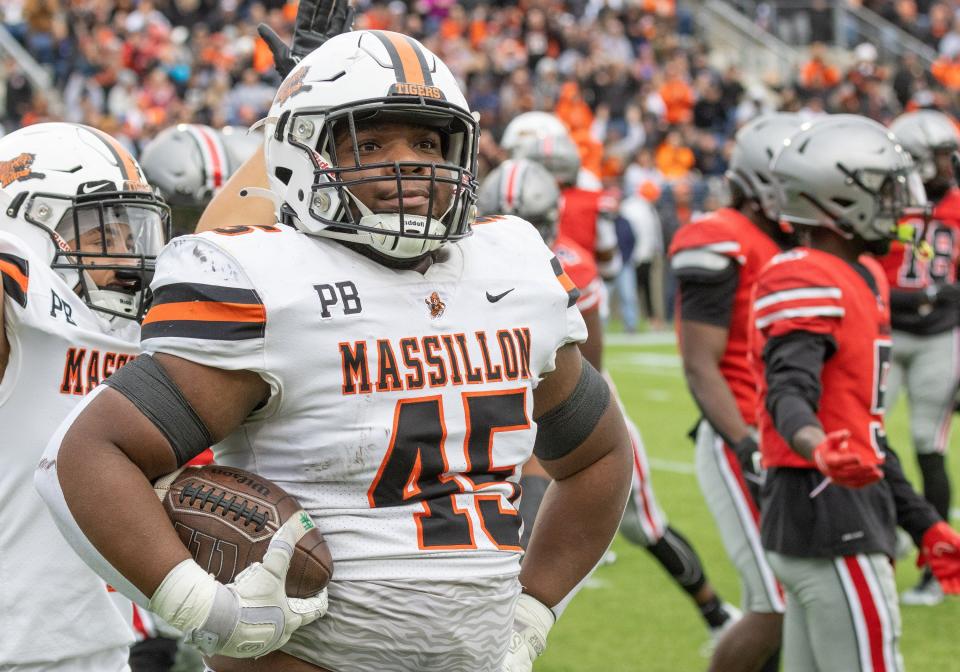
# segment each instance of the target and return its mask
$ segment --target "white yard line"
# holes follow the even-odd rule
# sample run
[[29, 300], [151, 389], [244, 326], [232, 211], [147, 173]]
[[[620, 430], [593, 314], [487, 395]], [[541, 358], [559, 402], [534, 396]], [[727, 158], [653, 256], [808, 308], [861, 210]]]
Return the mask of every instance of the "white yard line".
[[674, 344], [676, 340], [675, 334], [671, 331], [664, 331], [662, 332], [649, 332], [637, 334], [617, 333], [604, 333], [604, 339], [605, 343], [611, 345], [659, 345]]

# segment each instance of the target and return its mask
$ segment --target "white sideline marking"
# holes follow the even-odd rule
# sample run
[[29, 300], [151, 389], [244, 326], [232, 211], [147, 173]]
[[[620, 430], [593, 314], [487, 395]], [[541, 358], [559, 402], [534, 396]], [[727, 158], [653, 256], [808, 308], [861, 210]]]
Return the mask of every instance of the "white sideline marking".
[[638, 334], [616, 333], [604, 333], [604, 342], [611, 345], [657, 345], [674, 344], [676, 340], [675, 334], [671, 331], [665, 331], [663, 332], [651, 332]]
[[648, 457], [648, 462], [652, 469], [675, 473], [691, 475], [695, 473], [695, 466], [691, 463], [660, 459], [661, 458]]
[[657, 369], [680, 369], [682, 365], [682, 361], [679, 355], [663, 353], [640, 352], [608, 357], [614, 364], [612, 368], [622, 366], [641, 367]]

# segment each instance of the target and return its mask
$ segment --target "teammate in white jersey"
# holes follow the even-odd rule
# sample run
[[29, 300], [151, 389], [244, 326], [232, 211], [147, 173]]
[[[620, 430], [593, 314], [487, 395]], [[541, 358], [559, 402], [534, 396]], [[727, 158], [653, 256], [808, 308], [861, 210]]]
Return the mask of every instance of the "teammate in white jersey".
[[[333, 38], [301, 62], [280, 87], [266, 127], [266, 167], [281, 224], [224, 228], [171, 242], [158, 261], [153, 305], [144, 321], [143, 355], [63, 426], [49, 448], [59, 477], [38, 476], [49, 502], [65, 496], [76, 523], [70, 539], [105, 577], [181, 629], [208, 653], [241, 658], [283, 649], [253, 664], [273, 669], [527, 671], [544, 648], [556, 605], [598, 561], [618, 526], [630, 485], [630, 445], [625, 426], [601, 376], [581, 358], [576, 344], [587, 336], [576, 303], [577, 291], [532, 225], [503, 219], [473, 227], [479, 127], [448, 68], [411, 37], [381, 31], [360, 31]], [[253, 568], [254, 581], [219, 585], [190, 559], [150, 488], [149, 480], [171, 471], [212, 440], [217, 462], [254, 469], [295, 495], [325, 533], [336, 564], [325, 618], [322, 605], [283, 596], [283, 562]], [[521, 569], [518, 469], [535, 451], [554, 481], [546, 496]], [[240, 661], [213, 657], [214, 670], [254, 669]], [[92, 493], [107, 491], [124, 507], [98, 507]], [[256, 624], [249, 607], [277, 615], [273, 625]], [[104, 421], [122, 408], [131, 418], [122, 429]], [[133, 531], [122, 539], [110, 533], [117, 525]]]
[[146, 185], [137, 163], [117, 141], [98, 130], [74, 124], [51, 123], [29, 126], [0, 139], [0, 429], [4, 469], [0, 473], [0, 512], [5, 522], [0, 528], [0, 669], [31, 671], [109, 672], [126, 669], [131, 630], [109, 596], [106, 585], [70, 550], [33, 487], [33, 472], [56, 425], [74, 408], [86, 392], [138, 354], [139, 329], [137, 324], [154, 259], [163, 243], [169, 214]]

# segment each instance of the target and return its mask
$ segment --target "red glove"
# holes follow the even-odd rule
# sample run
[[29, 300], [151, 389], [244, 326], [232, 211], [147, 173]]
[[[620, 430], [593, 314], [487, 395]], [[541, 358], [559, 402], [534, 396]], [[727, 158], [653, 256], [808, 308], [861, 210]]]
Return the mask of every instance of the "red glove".
[[923, 535], [920, 554], [917, 561], [918, 566], [928, 565], [940, 584], [945, 594], [960, 594], [960, 535], [945, 522], [940, 521], [928, 529]]
[[875, 455], [864, 455], [849, 446], [850, 430], [839, 430], [830, 433], [813, 451], [813, 458], [818, 470], [836, 484], [851, 488], [861, 488], [881, 480], [884, 475], [877, 464]]

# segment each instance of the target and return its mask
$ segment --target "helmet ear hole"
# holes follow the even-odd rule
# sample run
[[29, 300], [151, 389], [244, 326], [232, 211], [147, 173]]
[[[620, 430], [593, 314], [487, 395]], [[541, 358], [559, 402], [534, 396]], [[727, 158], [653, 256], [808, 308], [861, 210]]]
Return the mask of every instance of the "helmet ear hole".
[[[275, 170], [275, 175], [283, 184], [288, 185], [293, 173], [291, 169], [284, 167], [280, 167], [278, 166]], [[301, 199], [302, 201], [302, 194]]]

